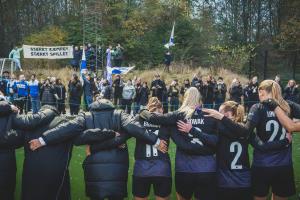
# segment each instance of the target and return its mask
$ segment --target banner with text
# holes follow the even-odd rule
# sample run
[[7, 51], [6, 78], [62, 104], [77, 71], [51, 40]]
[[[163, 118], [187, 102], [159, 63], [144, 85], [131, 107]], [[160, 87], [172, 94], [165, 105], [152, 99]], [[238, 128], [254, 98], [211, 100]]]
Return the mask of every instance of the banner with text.
[[73, 47], [71, 46], [37, 46], [23, 45], [24, 58], [43, 59], [62, 59], [73, 58]]

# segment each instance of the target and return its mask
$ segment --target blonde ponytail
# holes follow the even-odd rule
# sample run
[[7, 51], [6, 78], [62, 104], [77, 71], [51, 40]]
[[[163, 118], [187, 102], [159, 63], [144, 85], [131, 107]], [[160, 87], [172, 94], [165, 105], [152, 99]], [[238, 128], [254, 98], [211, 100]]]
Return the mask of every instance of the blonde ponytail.
[[245, 113], [245, 111], [244, 106], [241, 105], [234, 101], [228, 101], [224, 102], [221, 106], [224, 111], [224, 112], [228, 112], [228, 111], [232, 112], [234, 118], [233, 121], [238, 123], [242, 123], [244, 119]]
[[148, 102], [147, 107], [147, 108], [150, 112], [154, 112], [158, 109], [162, 108], [162, 104], [157, 97], [151, 97]]
[[290, 108], [289, 104], [284, 100], [282, 96], [281, 89], [280, 85], [276, 82], [272, 80], [266, 80], [260, 83], [258, 90], [264, 90], [268, 93], [271, 93], [272, 97], [278, 104], [283, 111], [288, 115], [289, 115], [291, 111]]

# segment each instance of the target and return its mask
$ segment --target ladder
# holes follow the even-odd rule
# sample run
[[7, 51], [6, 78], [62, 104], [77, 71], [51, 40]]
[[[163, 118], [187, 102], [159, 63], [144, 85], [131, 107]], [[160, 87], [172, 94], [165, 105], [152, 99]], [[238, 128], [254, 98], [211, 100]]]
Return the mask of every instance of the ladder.
[[0, 58], [0, 77], [2, 77], [3, 73], [3, 72], [7, 71], [11, 73], [9, 74], [13, 74], [14, 70], [15, 72], [17, 68], [16, 62], [13, 59], [9, 58]]

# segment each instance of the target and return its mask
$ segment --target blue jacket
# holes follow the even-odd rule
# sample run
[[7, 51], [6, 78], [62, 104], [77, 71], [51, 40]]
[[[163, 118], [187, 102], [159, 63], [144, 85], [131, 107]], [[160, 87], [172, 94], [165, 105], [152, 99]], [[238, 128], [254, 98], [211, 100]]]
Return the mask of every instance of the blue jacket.
[[28, 96], [29, 87], [27, 81], [17, 81], [19, 82], [15, 82], [14, 85], [14, 89], [16, 92], [18, 96], [19, 97], [23, 97]]
[[40, 83], [36, 80], [32, 81], [29, 81], [28, 83], [29, 89], [29, 93], [31, 97], [38, 97], [39, 95], [40, 88], [39, 84]]

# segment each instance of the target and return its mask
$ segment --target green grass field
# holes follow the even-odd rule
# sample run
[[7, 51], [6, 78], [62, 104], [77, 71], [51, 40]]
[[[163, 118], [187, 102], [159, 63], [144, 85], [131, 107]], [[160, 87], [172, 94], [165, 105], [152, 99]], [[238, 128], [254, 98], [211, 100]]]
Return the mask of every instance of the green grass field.
[[[70, 167], [72, 198], [74, 200], [87, 200], [89, 199], [85, 196], [84, 185], [83, 173], [82, 166], [82, 162], [85, 157], [85, 147], [74, 147], [73, 154]], [[295, 175], [297, 191], [298, 195], [300, 192], [300, 135], [295, 135], [293, 143], [293, 152]], [[128, 141], [130, 160], [129, 176], [128, 185], [128, 199], [132, 199], [131, 188], [131, 177], [133, 169], [134, 157], [133, 157], [135, 141], [132, 139]], [[22, 166], [23, 158], [24, 154], [22, 149], [17, 151], [18, 168], [17, 191], [16, 189], [17, 195], [17, 199], [19, 199], [20, 193], [20, 189]], [[171, 144], [169, 151], [171, 157], [172, 163], [172, 167], [174, 167], [175, 145]], [[171, 199], [176, 199], [175, 193], [174, 182], [173, 183], [173, 191]], [[289, 200], [298, 200], [296, 196]], [[154, 199], [152, 194], [152, 197], [149, 199]]]

